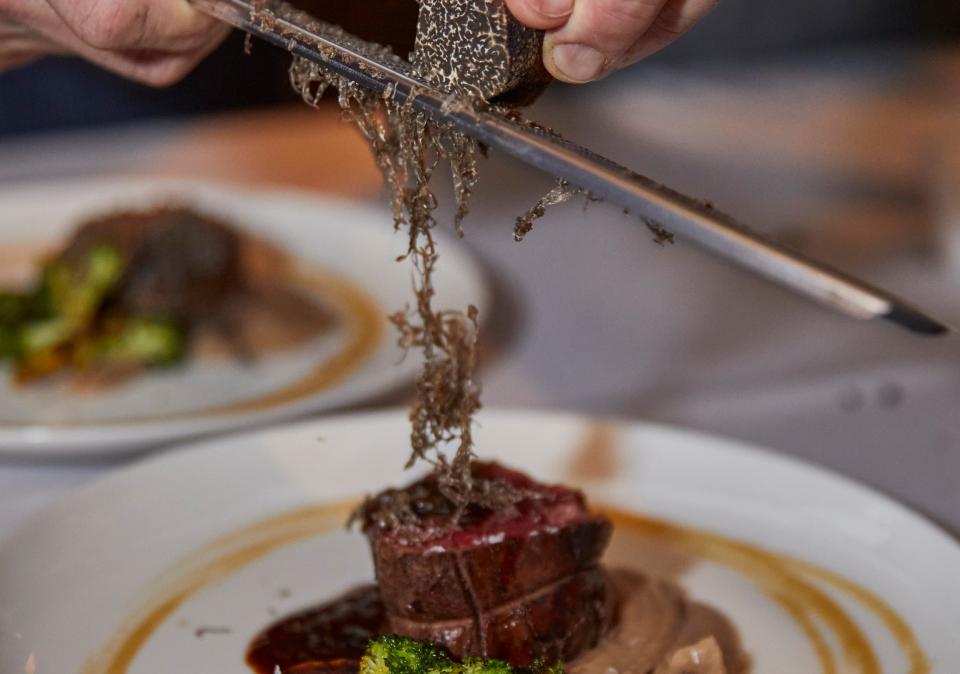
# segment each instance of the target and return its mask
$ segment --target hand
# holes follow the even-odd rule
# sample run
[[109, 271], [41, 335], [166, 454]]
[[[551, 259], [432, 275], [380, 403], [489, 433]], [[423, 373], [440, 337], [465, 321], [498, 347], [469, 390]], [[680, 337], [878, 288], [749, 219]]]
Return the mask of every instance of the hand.
[[583, 83], [598, 79], [648, 56], [676, 39], [702, 18], [717, 4], [718, 0], [506, 0], [508, 7], [520, 21], [531, 27], [547, 31], [544, 47], [544, 63], [555, 79], [573, 83]]
[[167, 86], [179, 80], [222, 41], [230, 29], [194, 10], [186, 0], [0, 0], [0, 71], [50, 53], [71, 53], [79, 55], [125, 77], [155, 86]]

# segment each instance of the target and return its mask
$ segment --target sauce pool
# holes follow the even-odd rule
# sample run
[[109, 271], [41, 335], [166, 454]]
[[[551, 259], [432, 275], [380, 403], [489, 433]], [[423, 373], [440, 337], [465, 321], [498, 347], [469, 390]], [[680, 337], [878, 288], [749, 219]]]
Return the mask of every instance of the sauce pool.
[[379, 590], [373, 585], [359, 587], [329, 602], [282, 619], [257, 636], [250, 645], [246, 655], [247, 665], [260, 674], [274, 674], [278, 666], [284, 674], [336, 674], [342, 673], [356, 674], [359, 663], [369, 641], [382, 633], [385, 618]]
[[[654, 670], [670, 674], [681, 671], [685, 674], [743, 674], [749, 670], [749, 661], [742, 651], [739, 638], [732, 623], [718, 611], [688, 600], [684, 591], [671, 582], [655, 580], [632, 571], [614, 570], [609, 575], [617, 598], [619, 621], [597, 646], [570, 663], [570, 674], [601, 674], [613, 671], [623, 674], [645, 674]], [[285, 674], [356, 674], [361, 659], [370, 640], [385, 633], [385, 613], [377, 586], [371, 585], [357, 588], [334, 600], [282, 619], [255, 637], [247, 652], [246, 662], [257, 674], [275, 674], [277, 666]], [[658, 669], [672, 655], [706, 640], [711, 640], [715, 659], [728, 664], [702, 668], [698, 666]]]

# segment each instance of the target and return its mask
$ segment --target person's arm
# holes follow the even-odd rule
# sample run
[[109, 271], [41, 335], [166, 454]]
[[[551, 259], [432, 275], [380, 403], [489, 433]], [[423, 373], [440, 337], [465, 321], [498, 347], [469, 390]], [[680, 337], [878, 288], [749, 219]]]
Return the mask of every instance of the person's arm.
[[506, 0], [510, 9], [519, 20], [531, 27], [547, 31], [544, 47], [544, 63], [553, 76], [562, 81], [580, 83], [596, 80], [637, 61], [664, 47], [689, 29], [715, 6], [719, 0]]
[[0, 69], [13, 66], [49, 53], [74, 53], [128, 78], [156, 86], [166, 86], [179, 80], [220, 43], [229, 31], [227, 27], [195, 11], [186, 0], [0, 0]]

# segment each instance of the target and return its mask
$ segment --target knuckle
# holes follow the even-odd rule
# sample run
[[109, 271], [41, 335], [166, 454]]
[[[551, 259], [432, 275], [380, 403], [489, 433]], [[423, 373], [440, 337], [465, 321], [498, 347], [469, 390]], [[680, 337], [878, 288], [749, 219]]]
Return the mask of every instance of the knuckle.
[[609, 26], [623, 30], [635, 30], [639, 26], [644, 27], [650, 24], [657, 15], [660, 5], [656, 0], [596, 0], [594, 10], [596, 19]]
[[569, 10], [564, 12], [558, 12], [553, 9], [547, 0], [520, 0], [520, 4], [523, 4], [531, 12], [544, 17], [553, 18], [560, 16], [565, 16], [569, 14], [573, 7], [572, 1], [569, 6]]
[[653, 28], [659, 33], [662, 38], [672, 40], [678, 38], [688, 30], [690, 26], [690, 22], [680, 21], [681, 20], [674, 21], [663, 19], [658, 19], [653, 23]]
[[81, 5], [82, 9], [78, 8], [76, 31], [81, 40], [93, 47], [101, 49], [118, 49], [135, 47], [145, 38], [147, 17], [142, 5], [124, 0], [94, 0]]
[[557, 15], [549, 11], [545, 8], [543, 0], [505, 0], [508, 8], [513, 15], [523, 23], [531, 27], [542, 30], [552, 30], [564, 24], [569, 14]]

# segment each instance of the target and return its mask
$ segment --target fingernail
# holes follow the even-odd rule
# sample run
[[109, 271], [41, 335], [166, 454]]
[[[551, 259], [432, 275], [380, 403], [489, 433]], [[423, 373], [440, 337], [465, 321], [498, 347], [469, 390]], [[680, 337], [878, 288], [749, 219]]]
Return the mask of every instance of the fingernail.
[[552, 59], [557, 70], [569, 80], [580, 83], [591, 81], [599, 77], [603, 70], [606, 60], [603, 54], [592, 47], [581, 44], [562, 44], [554, 47], [552, 51]]
[[572, 13], [574, 6], [574, 0], [533, 0], [532, 4], [537, 12], [546, 17], [551, 18], [557, 18], [564, 17]]

